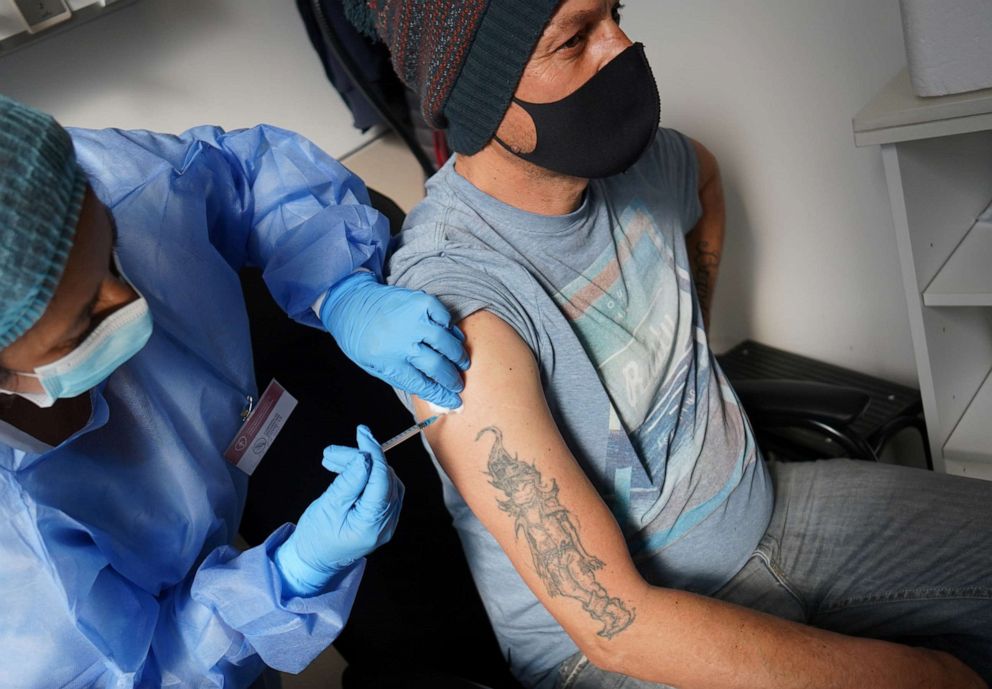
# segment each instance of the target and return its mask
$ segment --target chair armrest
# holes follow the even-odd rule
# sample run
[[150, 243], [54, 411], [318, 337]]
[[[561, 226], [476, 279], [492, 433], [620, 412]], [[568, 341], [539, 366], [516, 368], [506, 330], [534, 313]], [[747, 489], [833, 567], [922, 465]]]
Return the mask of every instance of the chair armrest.
[[733, 386], [747, 414], [755, 423], [774, 426], [812, 420], [836, 427], [850, 426], [870, 405], [870, 395], [857, 389], [815, 382], [795, 380], [771, 380], [755, 379], [734, 382]]

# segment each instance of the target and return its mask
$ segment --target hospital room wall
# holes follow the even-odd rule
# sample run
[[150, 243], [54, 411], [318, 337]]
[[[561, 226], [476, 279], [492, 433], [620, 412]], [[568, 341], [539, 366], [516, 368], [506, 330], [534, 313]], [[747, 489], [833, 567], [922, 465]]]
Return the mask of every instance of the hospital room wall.
[[[916, 383], [907, 315], [879, 151], [853, 147], [850, 119], [905, 63], [897, 0], [693, 0], [627, 0], [625, 25], [634, 39], [645, 42], [662, 91], [663, 122], [703, 141], [720, 159], [727, 189], [729, 232], [713, 316], [715, 346], [724, 348], [746, 337], [899, 381]], [[51, 112], [69, 125], [137, 127], [176, 132], [203, 122], [234, 128], [266, 121], [302, 132], [338, 158], [370, 140], [352, 128], [349, 114], [328, 85], [291, 0], [139, 0], [108, 16], [0, 59], [0, 90]]]
[[350, 113], [331, 88], [306, 33], [293, 0], [137, 0], [119, 10], [61, 34], [37, 42], [0, 59], [0, 91], [52, 113], [65, 124], [86, 127], [122, 127], [178, 132], [199, 124], [215, 124], [230, 129], [266, 122], [301, 132], [337, 158], [358, 148], [371, 137], [352, 128]]
[[633, 38], [644, 42], [661, 89], [663, 123], [699, 139], [715, 153], [722, 166], [729, 211], [728, 235], [712, 318], [715, 347], [726, 347], [748, 337], [775, 346], [916, 386], [916, 376], [910, 329], [879, 148], [856, 149], [850, 120], [905, 64], [898, 0], [693, 0], [628, 0], [624, 23]]

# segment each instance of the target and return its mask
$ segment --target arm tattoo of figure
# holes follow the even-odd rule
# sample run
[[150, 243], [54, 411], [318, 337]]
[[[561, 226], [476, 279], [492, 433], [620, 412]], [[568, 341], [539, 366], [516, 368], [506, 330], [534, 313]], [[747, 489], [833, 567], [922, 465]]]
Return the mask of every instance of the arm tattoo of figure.
[[692, 263], [694, 270], [694, 281], [697, 295], [703, 315], [705, 325], [709, 325], [710, 308], [712, 300], [712, 295], [715, 279], [715, 273], [721, 259], [718, 252], [710, 250], [708, 241], [702, 240], [696, 245]]
[[498, 500], [499, 508], [514, 518], [516, 538], [523, 535], [529, 546], [534, 566], [551, 597], [561, 595], [578, 600], [590, 617], [603, 624], [598, 636], [611, 638], [628, 627], [634, 620], [636, 611], [627, 608], [619, 598], [611, 597], [595, 576], [595, 572], [604, 567], [604, 563], [585, 550], [570, 512], [559, 502], [557, 481], [546, 484], [535, 465], [526, 463], [504, 450], [501, 431], [495, 427], [486, 427], [476, 437], [477, 442], [487, 433], [493, 433], [495, 441], [491, 449], [486, 473], [492, 485], [506, 496], [506, 500]]

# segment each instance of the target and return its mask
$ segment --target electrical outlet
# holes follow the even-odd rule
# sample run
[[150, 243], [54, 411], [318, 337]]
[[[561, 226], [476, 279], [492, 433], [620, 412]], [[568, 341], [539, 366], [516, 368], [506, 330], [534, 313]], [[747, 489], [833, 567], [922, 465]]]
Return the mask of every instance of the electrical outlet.
[[67, 20], [71, 17], [71, 11], [63, 0], [14, 0], [15, 5], [25, 21], [29, 33], [36, 33]]

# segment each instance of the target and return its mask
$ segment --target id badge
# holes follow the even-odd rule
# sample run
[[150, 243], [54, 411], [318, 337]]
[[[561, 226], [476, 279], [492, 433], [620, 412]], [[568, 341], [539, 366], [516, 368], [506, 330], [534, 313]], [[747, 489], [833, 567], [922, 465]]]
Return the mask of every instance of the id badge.
[[284, 389], [274, 378], [269, 384], [253, 409], [224, 453], [224, 458], [246, 474], [251, 476], [297, 405], [297, 400]]

